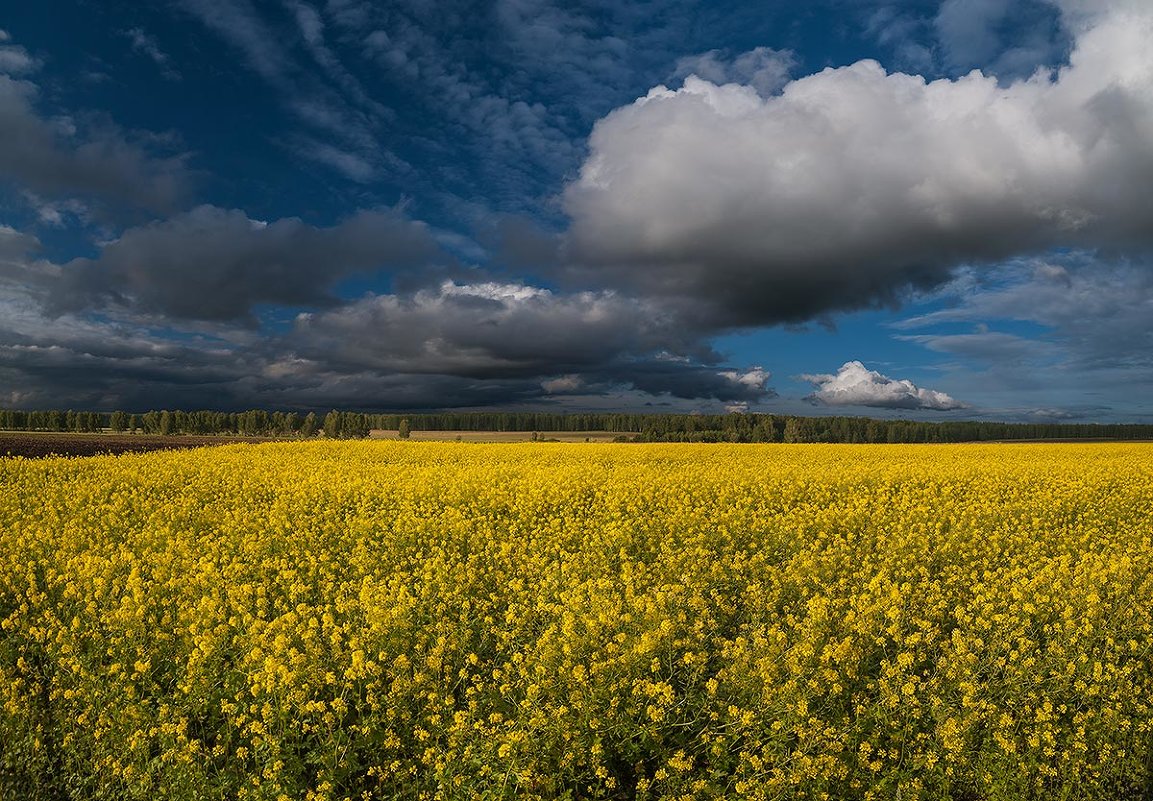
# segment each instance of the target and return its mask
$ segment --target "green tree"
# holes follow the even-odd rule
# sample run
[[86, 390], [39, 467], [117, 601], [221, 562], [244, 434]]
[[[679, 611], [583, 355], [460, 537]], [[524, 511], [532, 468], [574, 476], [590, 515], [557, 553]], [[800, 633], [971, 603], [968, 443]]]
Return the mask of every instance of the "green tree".
[[313, 412], [309, 412], [304, 419], [300, 429], [301, 436], [305, 438], [311, 438], [316, 434], [317, 428], [317, 415]]
[[398, 438], [403, 439], [409, 439], [411, 431], [409, 422], [407, 418], [400, 420], [398, 427]]
[[802, 441], [800, 427], [797, 418], [790, 417], [786, 422], [782, 438], [784, 443], [794, 443]]

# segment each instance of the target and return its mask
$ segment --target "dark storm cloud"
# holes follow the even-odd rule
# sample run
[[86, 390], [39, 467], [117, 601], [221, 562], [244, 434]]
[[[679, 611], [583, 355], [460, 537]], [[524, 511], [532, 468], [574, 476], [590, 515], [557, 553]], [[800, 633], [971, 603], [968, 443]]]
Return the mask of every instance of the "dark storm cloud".
[[679, 319], [657, 306], [610, 292], [559, 293], [520, 284], [489, 283], [466, 285], [447, 282], [436, 289], [426, 289], [407, 296], [372, 296], [338, 309], [300, 316], [289, 341], [294, 353], [305, 362], [350, 375], [364, 373], [447, 376], [480, 381], [498, 381], [503, 387], [517, 387], [517, 400], [628, 387], [653, 395], [669, 394], [681, 398], [713, 398], [724, 401], [757, 401], [773, 396], [765, 386], [770, 374], [758, 368], [740, 371], [718, 367], [719, 357], [703, 344], [699, 335], [683, 328]]
[[532, 381], [521, 379], [479, 379], [448, 375], [379, 373], [368, 371], [357, 373], [317, 370], [293, 379], [284, 378], [261, 389], [258, 397], [265, 408], [289, 406], [322, 410], [331, 408], [423, 410], [469, 407], [499, 406], [535, 400], [540, 396], [539, 387]]
[[299, 357], [348, 374], [369, 371], [392, 374], [452, 376], [479, 380], [532, 381], [536, 396], [628, 386], [649, 394], [737, 401], [763, 400], [773, 394], [764, 386], [770, 375], [758, 369], [739, 371], [717, 367], [720, 357], [703, 344], [699, 334], [684, 328], [680, 319], [658, 306], [611, 292], [560, 293], [521, 284], [484, 283], [468, 285], [446, 282], [439, 287], [403, 296], [371, 296], [334, 310], [301, 315], [289, 342]]
[[797, 322], [829, 312], [894, 304], [909, 289], [942, 284], [963, 263], [983, 263], [1060, 246], [1138, 247], [1153, 244], [1153, 54], [1153, 8], [1124, 0], [1094, 6], [1068, 1], [1065, 13], [1076, 39], [1069, 67], [1003, 85], [977, 71], [957, 79], [927, 82], [921, 77], [890, 73], [869, 60], [792, 81], [779, 96], [762, 97], [751, 88], [689, 78], [679, 91], [660, 87], [597, 122], [579, 179], [566, 189], [565, 205], [572, 219], [568, 255], [585, 266], [584, 280], [626, 287], [649, 295], [694, 299], [721, 326]]
[[329, 291], [336, 282], [348, 276], [388, 268], [423, 266], [442, 255], [428, 228], [393, 211], [362, 211], [340, 224], [326, 228], [314, 227], [294, 217], [266, 223], [250, 219], [242, 211], [203, 206], [169, 219], [125, 231], [117, 240], [104, 246], [97, 259], [76, 259], [63, 267], [61, 280], [53, 293], [51, 306], [58, 311], [75, 311], [112, 304], [140, 312], [190, 320], [249, 320], [254, 304], [310, 305], [335, 303]]
[[23, 189], [52, 196], [92, 196], [117, 206], [164, 212], [179, 206], [189, 186], [189, 174], [181, 157], [159, 157], [132, 135], [107, 122], [43, 116], [36, 110], [37, 86], [0, 74], [0, 179], [13, 182]]
[[237, 382], [244, 382], [263, 361], [255, 342], [244, 345], [210, 337], [185, 335], [181, 342], [137, 325], [107, 320], [95, 321], [77, 317], [45, 318], [38, 313], [36, 300], [16, 286], [0, 286], [0, 386], [12, 388], [8, 396], [0, 395], [0, 402], [23, 408], [160, 408], [173, 405], [173, 398], [179, 398], [182, 405], [213, 407], [235, 402]]
[[555, 294], [548, 290], [519, 284], [484, 283], [466, 286], [447, 281], [439, 287], [404, 296], [390, 295], [372, 296], [331, 311], [300, 315], [297, 321], [297, 340], [305, 354], [321, 356], [328, 362], [399, 372], [421, 372], [481, 376], [529, 376], [597, 365], [622, 353], [636, 353], [676, 346], [699, 349], [696, 340], [678, 336], [674, 322], [657, 307], [610, 293]]
[[657, 358], [644, 361], [635, 361], [606, 366], [593, 374], [611, 385], [624, 385], [654, 396], [666, 395], [687, 400], [710, 399], [728, 403], [742, 403], [759, 402], [776, 397], [776, 392], [765, 385], [771, 374], [757, 367], [742, 371], [724, 370], [689, 362]]
[[[110, 305], [99, 318], [81, 313], [42, 314], [43, 296], [60, 294], [55, 285], [75, 269], [15, 257], [0, 276], [0, 376], [24, 393], [13, 405], [71, 405], [97, 408], [163, 406], [230, 408], [258, 406], [392, 408], [436, 408], [529, 403], [552, 404], [567, 396], [633, 390], [643, 395], [749, 403], [772, 397], [767, 370], [726, 366], [699, 335], [661, 307], [611, 292], [561, 293], [522, 284], [444, 282], [440, 285], [392, 295], [369, 295], [358, 300], [299, 315], [290, 330], [282, 333], [245, 326], [242, 320], [163, 320], [149, 315], [152, 306], [138, 302]], [[127, 285], [146, 286], [145, 277], [116, 273]], [[204, 301], [203, 284], [187, 291]], [[14, 252], [35, 245], [25, 240]], [[202, 240], [220, 241], [202, 231]], [[195, 263], [197, 252], [185, 254]]]
[[560, 262], [562, 238], [558, 233], [545, 229], [530, 218], [503, 214], [484, 227], [479, 239], [494, 255], [496, 261], [514, 269], [541, 270], [554, 270]]

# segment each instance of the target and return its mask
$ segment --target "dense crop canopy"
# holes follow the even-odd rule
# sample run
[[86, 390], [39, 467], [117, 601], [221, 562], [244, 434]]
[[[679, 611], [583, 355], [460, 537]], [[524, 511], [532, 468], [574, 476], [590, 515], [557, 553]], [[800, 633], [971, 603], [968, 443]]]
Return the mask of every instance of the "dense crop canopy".
[[802, 446], [502, 445], [314, 442], [72, 460], [0, 460], [0, 796], [57, 798], [630, 798], [983, 799], [1148, 797], [1153, 749], [1153, 447], [1144, 445]]

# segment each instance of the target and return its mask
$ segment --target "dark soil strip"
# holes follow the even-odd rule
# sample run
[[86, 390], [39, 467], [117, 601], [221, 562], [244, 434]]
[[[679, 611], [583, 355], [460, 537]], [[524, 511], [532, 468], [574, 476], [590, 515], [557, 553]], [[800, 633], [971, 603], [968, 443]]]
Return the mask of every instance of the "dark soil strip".
[[174, 436], [95, 434], [0, 432], [0, 456], [39, 458], [54, 456], [86, 456], [175, 449], [185, 449], [242, 442], [255, 443], [270, 440], [263, 438], [250, 438], [215, 436]]

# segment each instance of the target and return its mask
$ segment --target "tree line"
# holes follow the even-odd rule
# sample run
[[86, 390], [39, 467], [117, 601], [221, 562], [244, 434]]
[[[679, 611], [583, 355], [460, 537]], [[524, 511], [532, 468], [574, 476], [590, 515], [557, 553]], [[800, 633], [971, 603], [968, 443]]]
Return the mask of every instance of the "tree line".
[[0, 429], [24, 431], [144, 433], [162, 435], [216, 435], [309, 438], [320, 435], [336, 438], [363, 438], [373, 429], [399, 431], [403, 438], [411, 431], [444, 430], [448, 431], [547, 432], [603, 431], [617, 434], [619, 440], [645, 442], [825, 442], [848, 443], [936, 443], [1028, 439], [1153, 439], [1153, 424], [1103, 424], [1013, 423], [978, 421], [941, 421], [882, 420], [862, 417], [811, 417], [759, 414], [697, 415], [693, 414], [501, 412], [456, 412], [405, 414], [377, 414], [334, 410], [322, 415], [312, 412], [251, 410], [240, 412], [162, 410], [143, 413], [42, 410], [0, 410]]
[[328, 436], [342, 438], [365, 438], [374, 425], [370, 415], [333, 410], [321, 417], [314, 412], [305, 413], [258, 410], [239, 412], [164, 410], [138, 414], [121, 411], [103, 412], [49, 410], [45, 411], [0, 410], [0, 430], [90, 433], [94, 432], [137, 433], [160, 435], [219, 435], [273, 437], [313, 437], [323, 432]]

